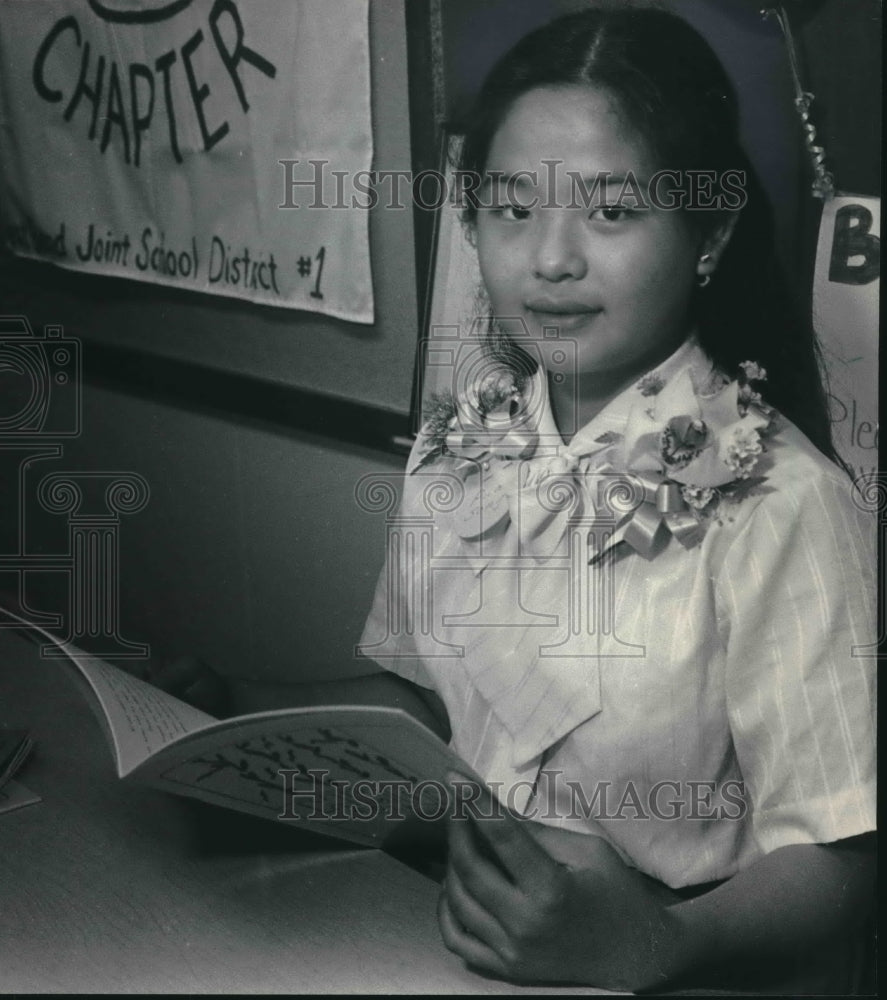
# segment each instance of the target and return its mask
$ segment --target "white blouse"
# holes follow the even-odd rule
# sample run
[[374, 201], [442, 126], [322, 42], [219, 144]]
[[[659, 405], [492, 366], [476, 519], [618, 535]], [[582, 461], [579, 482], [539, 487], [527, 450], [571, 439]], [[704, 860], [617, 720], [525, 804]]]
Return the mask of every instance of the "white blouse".
[[[544, 375], [538, 373], [523, 392], [537, 399], [529, 426], [517, 427], [518, 444], [480, 460], [445, 452], [427, 460], [428, 434], [420, 434], [408, 464], [400, 511], [389, 537], [389, 552], [358, 650], [391, 671], [439, 693], [449, 713], [453, 747], [511, 808], [542, 822], [602, 835], [633, 866], [675, 888], [724, 878], [783, 845], [833, 842], [875, 827], [874, 655], [874, 551], [871, 518], [859, 508], [846, 475], [822, 456], [793, 425], [782, 417], [759, 466], [767, 480], [737, 503], [723, 505], [695, 539], [660, 529], [650, 551], [642, 552], [613, 534], [634, 501], [607, 493], [614, 471], [595, 465], [602, 435], [622, 433], [651, 402], [641, 383], [621, 393], [566, 445], [552, 418]], [[661, 385], [690, 370], [698, 382], [711, 372], [711, 362], [692, 339], [653, 373]], [[533, 439], [515, 458], [527, 429]]]

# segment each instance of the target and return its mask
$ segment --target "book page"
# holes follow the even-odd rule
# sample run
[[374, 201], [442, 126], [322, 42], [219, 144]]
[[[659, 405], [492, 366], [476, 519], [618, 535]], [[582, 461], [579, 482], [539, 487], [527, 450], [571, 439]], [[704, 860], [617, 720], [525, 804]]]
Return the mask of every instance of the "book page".
[[118, 773], [122, 778], [153, 754], [181, 737], [204, 728], [217, 720], [169, 694], [71, 646], [62, 646], [66, 654], [77, 667], [91, 688], [102, 710], [104, 725], [115, 754]]
[[399, 709], [379, 707], [333, 706], [260, 713], [220, 722], [171, 746], [144, 764], [133, 777], [163, 789], [376, 847], [404, 820], [417, 817], [430, 821], [445, 815], [445, 779], [448, 768], [475, 777], [465, 763], [427, 728]]
[[63, 658], [76, 667], [94, 697], [91, 702], [102, 725], [115, 756], [118, 775], [124, 777], [152, 754], [185, 735], [198, 731], [217, 721], [214, 717], [190, 706], [171, 695], [134, 677], [94, 656], [58, 639], [41, 627], [29, 622], [8, 609], [0, 608], [0, 614], [19, 623], [22, 633], [31, 641], [39, 642], [38, 635], [56, 649], [55, 657]]

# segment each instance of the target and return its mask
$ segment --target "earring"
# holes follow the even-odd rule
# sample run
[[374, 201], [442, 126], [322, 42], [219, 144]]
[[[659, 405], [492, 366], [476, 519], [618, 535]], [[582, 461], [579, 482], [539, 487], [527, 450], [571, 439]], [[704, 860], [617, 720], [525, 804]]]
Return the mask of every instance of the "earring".
[[[707, 287], [711, 280], [711, 274], [709, 273], [698, 276], [697, 283], [700, 288], [703, 288]], [[706, 264], [712, 260], [712, 255], [709, 253], [705, 253], [699, 257], [699, 264]]]

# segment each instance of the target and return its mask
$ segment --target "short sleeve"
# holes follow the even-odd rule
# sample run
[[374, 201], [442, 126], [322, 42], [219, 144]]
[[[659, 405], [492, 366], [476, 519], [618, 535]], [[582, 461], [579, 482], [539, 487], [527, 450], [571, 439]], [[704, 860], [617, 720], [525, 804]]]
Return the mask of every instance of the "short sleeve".
[[397, 551], [392, 552], [389, 544], [386, 560], [378, 579], [372, 605], [356, 650], [358, 656], [368, 658], [384, 668], [409, 681], [424, 687], [434, 689], [435, 685], [419, 657], [415, 643], [413, 610], [408, 603], [408, 572]]
[[[414, 553], [417, 547], [414, 528], [409, 525], [411, 512], [416, 506], [417, 500], [410, 474], [405, 472], [397, 514], [387, 520], [385, 562], [378, 578], [371, 607], [355, 652], [358, 657], [366, 658], [411, 682], [434, 690], [436, 686], [418, 654], [416, 643], [416, 628], [423, 628], [422, 613], [423, 604], [431, 595], [422, 592], [430, 586], [430, 578], [417, 567]], [[407, 470], [413, 470], [425, 440], [420, 432], [407, 464]]]
[[734, 746], [752, 808], [752, 833], [764, 854], [790, 844], [827, 843], [866, 832], [875, 828], [875, 657], [875, 584], [873, 529], [851, 500], [850, 484], [815, 470], [816, 474], [763, 497], [730, 546], [716, 581], [719, 616], [726, 644], [725, 685], [728, 712]]

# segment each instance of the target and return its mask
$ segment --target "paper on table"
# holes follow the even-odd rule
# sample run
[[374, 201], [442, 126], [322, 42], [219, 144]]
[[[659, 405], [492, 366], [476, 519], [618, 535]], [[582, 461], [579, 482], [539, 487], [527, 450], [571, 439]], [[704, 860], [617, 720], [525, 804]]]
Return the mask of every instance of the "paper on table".
[[33, 750], [33, 741], [26, 730], [0, 729], [0, 788], [6, 785], [9, 780], [15, 775]]
[[15, 780], [9, 780], [0, 791], [0, 814], [42, 801], [41, 797]]

